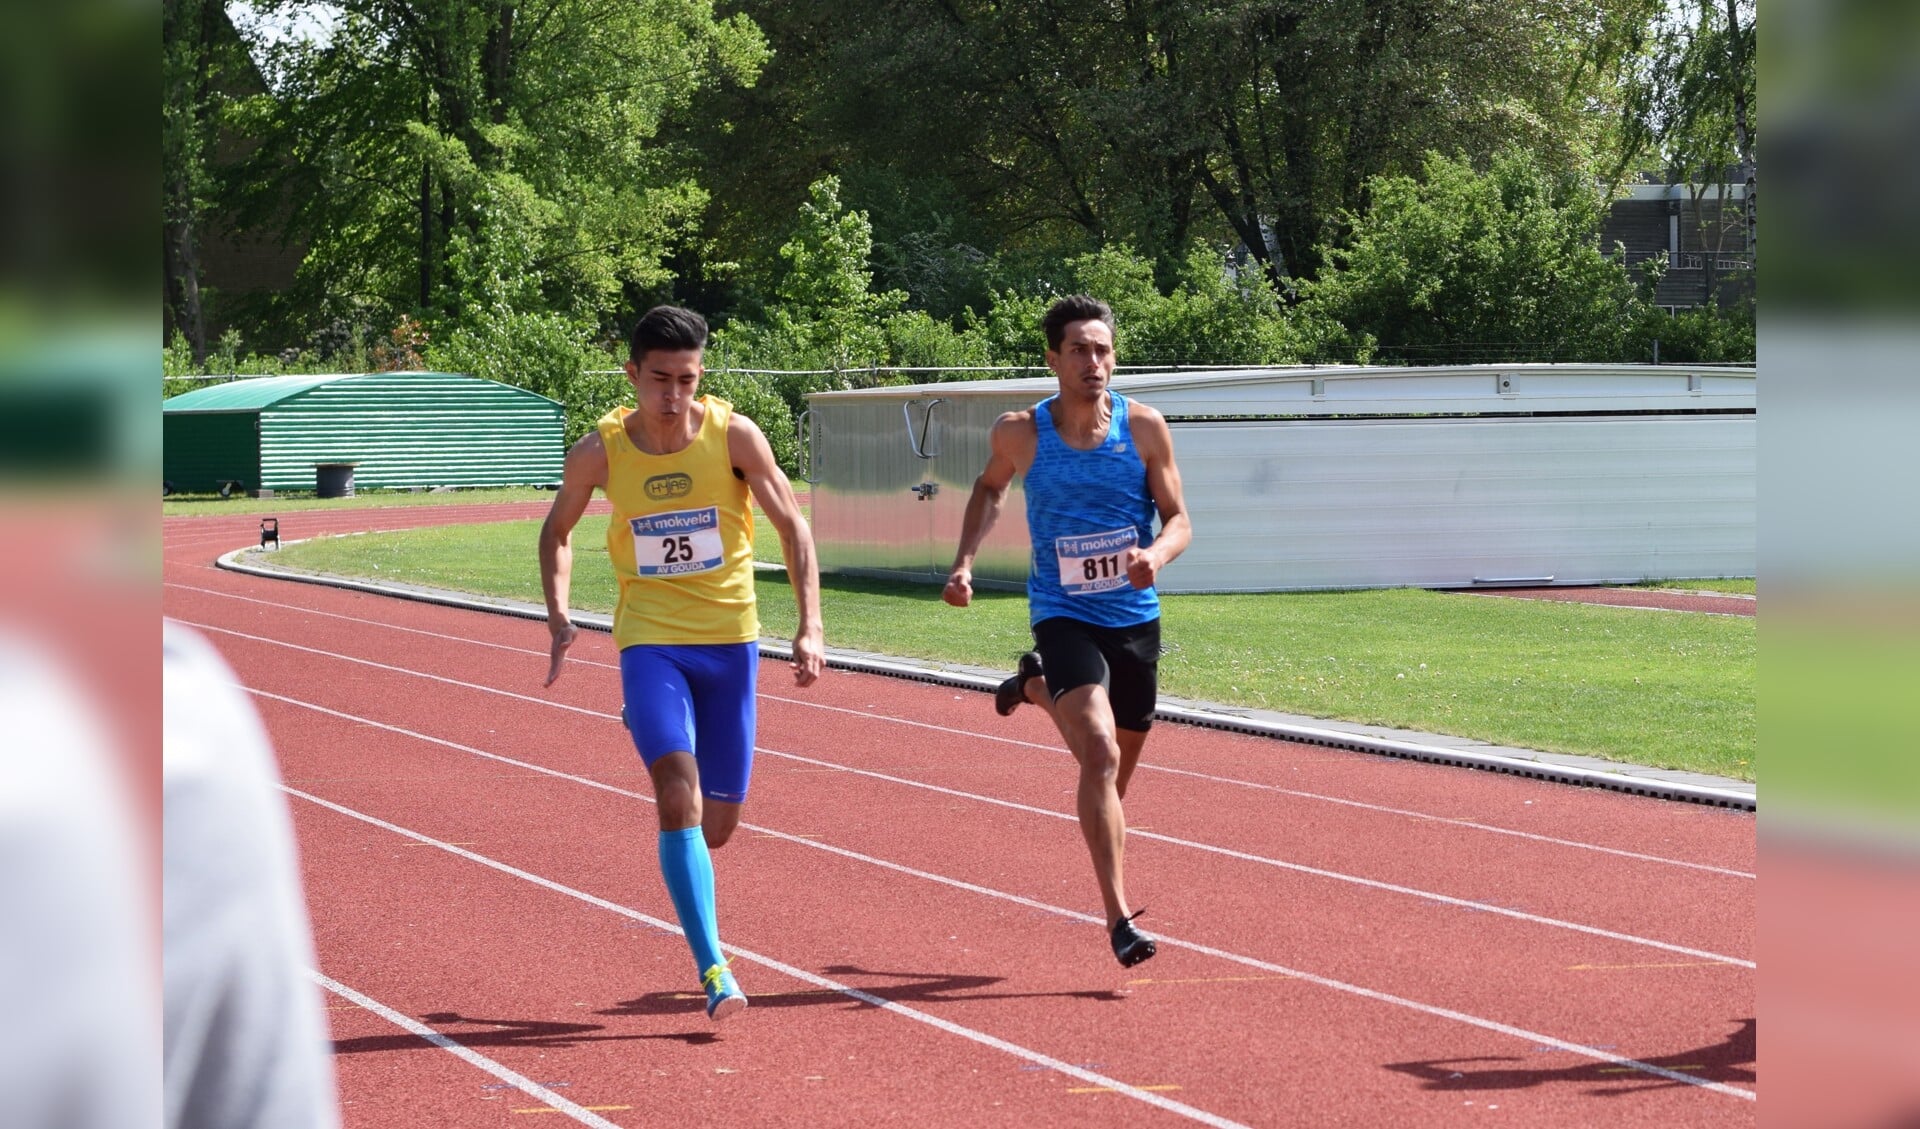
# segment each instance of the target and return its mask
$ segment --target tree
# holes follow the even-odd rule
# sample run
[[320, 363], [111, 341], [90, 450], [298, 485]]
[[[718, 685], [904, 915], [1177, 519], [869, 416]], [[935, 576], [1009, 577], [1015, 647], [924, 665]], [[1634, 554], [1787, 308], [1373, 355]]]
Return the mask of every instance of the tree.
[[194, 363], [204, 362], [207, 353], [206, 324], [202, 300], [200, 253], [203, 223], [215, 185], [213, 165], [220, 136], [217, 99], [230, 77], [246, 65], [236, 37], [221, 4], [212, 0], [165, 0], [162, 18], [162, 163], [164, 330], [169, 338], [178, 332], [187, 343]]
[[1719, 199], [1723, 222], [1715, 233], [1705, 219], [1704, 198], [1709, 191], [1718, 198], [1730, 172], [1745, 188], [1738, 233], [1742, 252], [1752, 253], [1757, 247], [1757, 195], [1755, 73], [1756, 9], [1753, 0], [1688, 0], [1652, 11], [1642, 30], [1612, 46], [1609, 61], [1618, 71], [1622, 88], [1620, 147], [1614, 177], [1650, 165], [1658, 169], [1669, 183], [1689, 185], [1693, 218], [1710, 250], [1705, 278], [1708, 300], [1715, 298], [1713, 262], [1724, 248], [1726, 200]]
[[[255, 0], [254, 49], [273, 86], [237, 115], [261, 145], [250, 160], [238, 214], [257, 223], [283, 208], [285, 235], [312, 241], [297, 288], [279, 307], [290, 333], [304, 332], [332, 318], [385, 321], [413, 312], [433, 326], [460, 324], [469, 307], [500, 299], [484, 287], [495, 270], [474, 263], [512, 263], [511, 306], [593, 325], [628, 294], [660, 283], [664, 251], [704, 206], [705, 194], [678, 155], [653, 142], [661, 117], [709, 84], [752, 80], [765, 57], [764, 43], [749, 19], [716, 17], [710, 0], [667, 0], [642, 6], [613, 0], [342, 0]], [[326, 36], [273, 39], [260, 30], [315, 19], [330, 12]]]
[[[1278, 289], [1317, 270], [1317, 250], [1372, 175], [1417, 172], [1425, 151], [1463, 152], [1483, 161], [1505, 145], [1524, 144], [1569, 165], [1584, 159], [1604, 118], [1574, 86], [1584, 41], [1608, 11], [1640, 0], [1544, 0], [1520, 7], [1469, 0], [1371, 0], [1303, 6], [1290, 0], [1136, 0], [1095, 6], [1058, 0], [749, 0], [747, 9], [767, 29], [777, 54], [760, 88], [721, 99], [720, 127], [690, 133], [706, 159], [730, 245], [742, 245], [769, 224], [767, 198], [829, 170], [841, 176], [850, 202], [871, 212], [883, 264], [925, 262], [907, 246], [917, 237], [994, 256], [1043, 250], [1057, 261], [1124, 242], [1151, 261], [1161, 291], [1175, 287], [1192, 241], [1242, 242]], [[766, 141], [747, 161], [732, 135], [752, 117]]]
[[1401, 362], [1610, 361], [1626, 359], [1628, 332], [1642, 308], [1622, 264], [1601, 256], [1596, 242], [1602, 201], [1590, 180], [1550, 169], [1522, 150], [1507, 150], [1482, 174], [1466, 159], [1429, 155], [1422, 180], [1401, 176], [1377, 177], [1367, 185], [1368, 209], [1346, 217], [1349, 237], [1326, 250], [1330, 269], [1308, 287], [1301, 312], [1322, 333], [1324, 350], [1337, 359], [1391, 358]]

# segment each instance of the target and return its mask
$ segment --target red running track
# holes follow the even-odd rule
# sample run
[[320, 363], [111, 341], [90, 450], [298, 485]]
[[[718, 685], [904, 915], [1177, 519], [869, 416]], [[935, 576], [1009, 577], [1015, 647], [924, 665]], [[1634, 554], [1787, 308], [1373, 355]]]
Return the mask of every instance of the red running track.
[[1610, 606], [1752, 617], [1757, 615], [1757, 598], [1748, 596], [1698, 591], [1604, 587], [1520, 587], [1495, 589], [1455, 590], [1463, 594], [1582, 603]]
[[[1157, 728], [1129, 798], [1128, 887], [1162, 953], [1131, 971], [1112, 962], [1073, 809], [1071, 762], [1038, 710], [996, 719], [985, 694], [837, 671], [799, 692], [783, 662], [763, 663], [759, 758], [744, 827], [717, 856], [723, 934], [753, 1006], [721, 1027], [708, 1023], [652, 857], [655, 826], [645, 775], [617, 723], [618, 680], [610, 638], [589, 632], [562, 682], [543, 692], [546, 638], [542, 624], [218, 571], [212, 559], [257, 537], [255, 517], [168, 521], [165, 611], [205, 631], [254, 693], [280, 753], [298, 835], [347, 1126], [982, 1124], [995, 1125], [1752, 1125], [1755, 1120], [1755, 824], [1752, 815], [1170, 725]], [[283, 536], [540, 514], [537, 505], [291, 514]]]

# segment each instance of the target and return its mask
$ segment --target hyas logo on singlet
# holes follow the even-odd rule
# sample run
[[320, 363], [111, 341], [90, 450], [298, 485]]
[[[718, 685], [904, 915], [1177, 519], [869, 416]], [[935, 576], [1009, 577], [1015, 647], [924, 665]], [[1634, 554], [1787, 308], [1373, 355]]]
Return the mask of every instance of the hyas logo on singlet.
[[663, 501], [687, 496], [692, 490], [692, 479], [688, 474], [676, 472], [669, 474], [654, 476], [647, 479], [644, 486], [647, 496], [654, 501]]

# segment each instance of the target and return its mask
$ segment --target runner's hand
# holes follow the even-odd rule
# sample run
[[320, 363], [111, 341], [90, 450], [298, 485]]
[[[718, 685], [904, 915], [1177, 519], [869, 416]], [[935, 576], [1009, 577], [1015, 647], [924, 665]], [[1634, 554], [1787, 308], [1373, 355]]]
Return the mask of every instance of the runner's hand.
[[1137, 548], [1127, 550], [1126, 571], [1132, 588], [1143, 590], [1152, 587], [1155, 582], [1159, 565], [1157, 561], [1149, 551]]
[[970, 604], [972, 593], [971, 577], [969, 570], [957, 569], [952, 572], [941, 596], [945, 602], [956, 607], [966, 607]]
[[551, 636], [550, 657], [550, 667], [544, 685], [550, 687], [560, 676], [566, 653], [577, 637], [577, 629], [568, 621], [548, 621]]
[[816, 681], [824, 669], [824, 647], [820, 630], [814, 629], [802, 633], [793, 640], [791, 662], [797, 687], [808, 687]]

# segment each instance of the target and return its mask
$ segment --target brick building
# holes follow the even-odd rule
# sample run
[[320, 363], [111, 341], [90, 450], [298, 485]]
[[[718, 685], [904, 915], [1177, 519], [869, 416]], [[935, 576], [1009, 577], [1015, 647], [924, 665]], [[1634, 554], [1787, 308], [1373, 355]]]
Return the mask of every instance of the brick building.
[[1665, 251], [1670, 266], [1656, 292], [1656, 304], [1676, 310], [1704, 305], [1712, 298], [1724, 305], [1754, 294], [1753, 258], [1745, 226], [1744, 185], [1637, 184], [1613, 204], [1601, 230], [1601, 251], [1612, 255], [1616, 242], [1624, 246], [1626, 266], [1638, 278], [1644, 263]]

